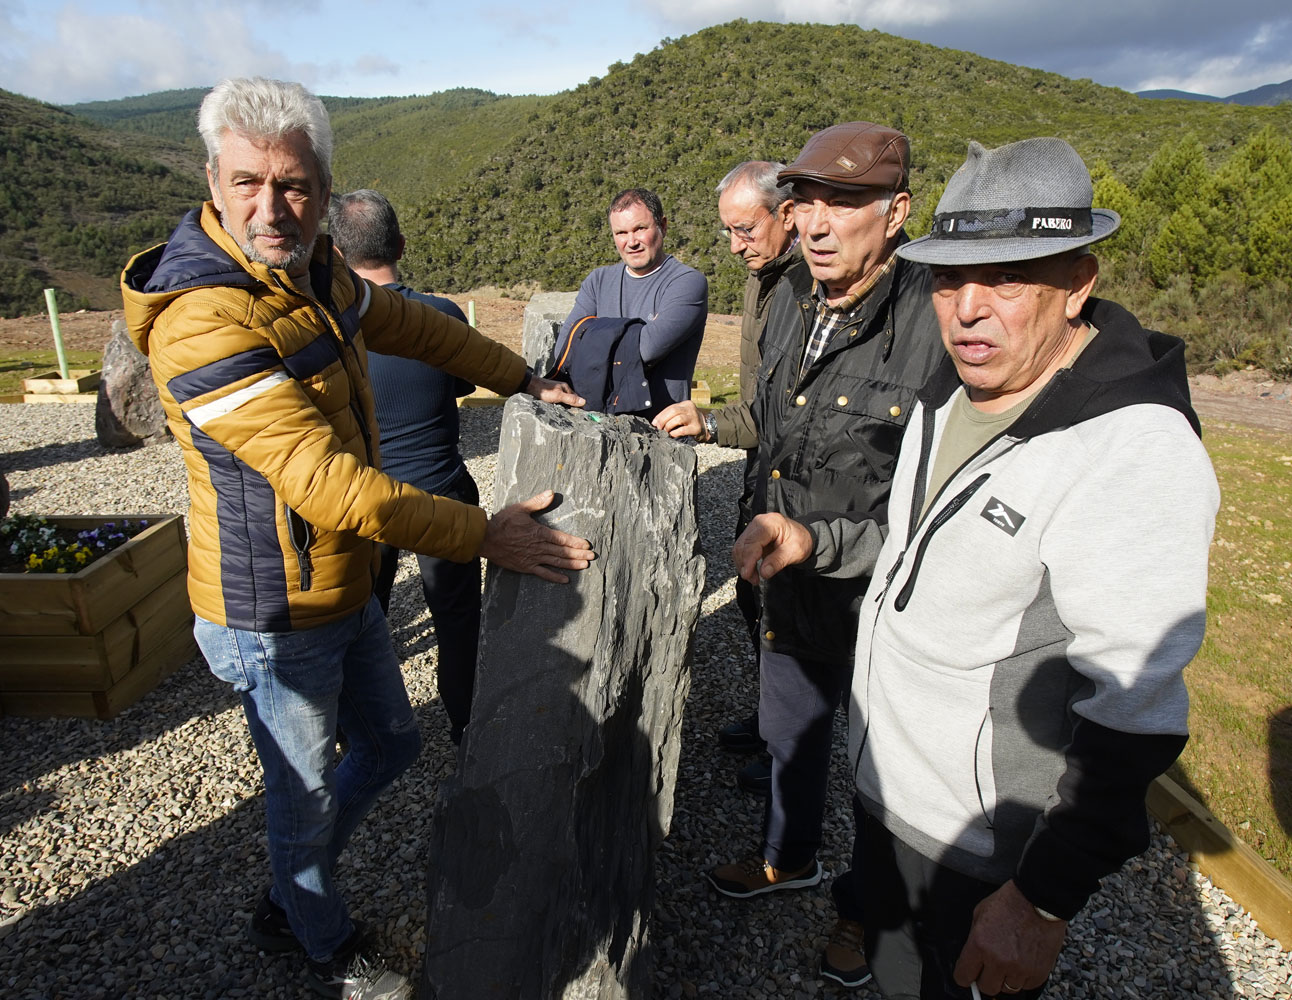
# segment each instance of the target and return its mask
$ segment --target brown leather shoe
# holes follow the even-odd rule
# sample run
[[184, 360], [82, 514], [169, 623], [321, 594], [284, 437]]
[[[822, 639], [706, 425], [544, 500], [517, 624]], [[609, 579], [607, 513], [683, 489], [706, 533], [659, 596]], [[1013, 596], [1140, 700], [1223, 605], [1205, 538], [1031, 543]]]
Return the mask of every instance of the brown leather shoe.
[[856, 921], [838, 919], [832, 931], [829, 941], [821, 957], [820, 968], [821, 977], [851, 988], [859, 987], [872, 978], [864, 954], [864, 930], [862, 924]]
[[738, 862], [719, 866], [706, 873], [706, 877], [717, 891], [732, 898], [746, 898], [776, 890], [810, 887], [819, 883], [822, 877], [821, 864], [815, 859], [798, 871], [786, 871], [774, 868], [769, 862], [759, 856], [750, 856]]

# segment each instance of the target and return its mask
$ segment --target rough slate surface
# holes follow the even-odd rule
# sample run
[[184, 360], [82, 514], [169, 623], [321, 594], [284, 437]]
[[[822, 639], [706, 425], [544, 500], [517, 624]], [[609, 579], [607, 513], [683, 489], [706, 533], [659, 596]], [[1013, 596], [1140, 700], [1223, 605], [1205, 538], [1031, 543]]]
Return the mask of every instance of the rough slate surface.
[[599, 559], [565, 587], [507, 571], [491, 571], [487, 581], [475, 702], [456, 780], [444, 783], [434, 819], [429, 877], [430, 912], [424, 997], [644, 997], [650, 984], [647, 924], [654, 895], [653, 855], [670, 825], [691, 650], [704, 576], [695, 512], [696, 464], [694, 449], [652, 432], [637, 418], [590, 415], [515, 396], [504, 413], [495, 494], [497, 507], [553, 487], [562, 497], [542, 521], [591, 541]]
[[528, 364], [540, 375], [551, 369], [553, 350], [560, 327], [573, 308], [577, 292], [547, 292], [533, 295], [524, 311], [522, 325], [522, 354]]
[[112, 335], [104, 349], [95, 418], [96, 437], [105, 447], [130, 447], [161, 442], [169, 437], [165, 416], [151, 373], [148, 359], [131, 342], [125, 322], [118, 320], [112, 324]]

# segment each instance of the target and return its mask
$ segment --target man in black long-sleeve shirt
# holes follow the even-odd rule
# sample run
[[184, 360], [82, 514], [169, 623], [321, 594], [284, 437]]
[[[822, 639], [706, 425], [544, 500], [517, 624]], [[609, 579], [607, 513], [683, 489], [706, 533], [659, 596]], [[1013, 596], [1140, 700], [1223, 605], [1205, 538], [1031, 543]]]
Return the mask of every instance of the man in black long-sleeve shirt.
[[[479, 491], [458, 450], [459, 424], [456, 400], [476, 387], [419, 361], [368, 351], [369, 371], [380, 434], [382, 472], [432, 494], [474, 504], [479, 503]], [[432, 617], [438, 645], [437, 687], [450, 721], [450, 739], [457, 744], [469, 720], [477, 653], [481, 595], [479, 558], [464, 564], [418, 554], [424, 596]], [[397, 261], [403, 257], [404, 242], [393, 207], [386, 198], [374, 190], [360, 190], [333, 198], [329, 212], [329, 231], [348, 264], [359, 276], [386, 286], [465, 322], [461, 309], [449, 299], [412, 290], [400, 282]], [[382, 544], [380, 570], [373, 589], [386, 612], [401, 552]]]

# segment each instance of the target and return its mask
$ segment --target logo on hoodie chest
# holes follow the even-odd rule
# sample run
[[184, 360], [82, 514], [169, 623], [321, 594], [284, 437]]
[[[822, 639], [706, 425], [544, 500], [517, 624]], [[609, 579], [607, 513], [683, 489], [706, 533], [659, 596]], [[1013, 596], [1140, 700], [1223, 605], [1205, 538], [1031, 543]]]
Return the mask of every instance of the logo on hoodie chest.
[[1015, 536], [1022, 525], [1026, 517], [993, 496], [987, 502], [981, 512], [982, 517], [1011, 536]]

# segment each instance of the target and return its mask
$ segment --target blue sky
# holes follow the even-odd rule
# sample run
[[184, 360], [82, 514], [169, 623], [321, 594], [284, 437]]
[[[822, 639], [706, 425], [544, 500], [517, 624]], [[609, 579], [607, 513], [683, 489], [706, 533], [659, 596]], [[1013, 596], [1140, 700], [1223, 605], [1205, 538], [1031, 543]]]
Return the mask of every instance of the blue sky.
[[1221, 96], [1292, 78], [1292, 5], [1286, 0], [1081, 0], [682, 0], [511, 2], [507, 0], [278, 0], [271, 6], [250, 0], [0, 0], [0, 88], [55, 103], [118, 98], [178, 87], [209, 86], [224, 76], [260, 74], [301, 81], [317, 93], [344, 96], [405, 95], [465, 86], [512, 94], [560, 92], [604, 74], [609, 65], [655, 48], [660, 41], [733, 19], [850, 23], [1131, 90], [1170, 87]]

